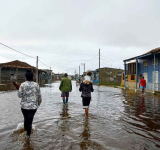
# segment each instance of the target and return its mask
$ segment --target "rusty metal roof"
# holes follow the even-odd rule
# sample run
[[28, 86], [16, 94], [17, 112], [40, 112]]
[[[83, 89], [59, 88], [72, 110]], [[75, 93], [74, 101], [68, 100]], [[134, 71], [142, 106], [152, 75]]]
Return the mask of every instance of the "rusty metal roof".
[[20, 62], [22, 61], [14, 60], [16, 61], [12, 61], [7, 63], [2, 63], [1, 62], [0, 67], [7, 68], [25, 68], [32, 69], [36, 69], [36, 67], [30, 65], [25, 62]]

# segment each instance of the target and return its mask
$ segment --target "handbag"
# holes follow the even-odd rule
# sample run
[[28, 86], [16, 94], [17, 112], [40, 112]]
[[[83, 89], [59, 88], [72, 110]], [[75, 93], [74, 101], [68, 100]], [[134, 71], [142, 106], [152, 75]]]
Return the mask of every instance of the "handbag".
[[42, 101], [42, 99], [41, 98], [37, 98], [38, 105], [39, 107]]

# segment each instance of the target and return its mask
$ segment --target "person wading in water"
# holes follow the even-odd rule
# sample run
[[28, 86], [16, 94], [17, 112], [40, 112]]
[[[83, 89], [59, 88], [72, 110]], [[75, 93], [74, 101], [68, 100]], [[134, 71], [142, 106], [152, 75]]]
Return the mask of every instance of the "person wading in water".
[[88, 111], [91, 99], [91, 92], [93, 92], [94, 91], [93, 86], [91, 82], [90, 77], [92, 74], [92, 72], [90, 71], [88, 72], [87, 73], [87, 74], [84, 78], [84, 80], [81, 84], [79, 90], [79, 91], [83, 93], [81, 95], [82, 99], [83, 107], [85, 110], [86, 115], [88, 118]]
[[146, 87], [146, 80], [144, 78], [143, 76], [143, 80], [142, 78], [139, 84], [139, 89], [141, 84], [142, 94], [144, 94], [144, 91]]
[[63, 98], [63, 102], [64, 106], [66, 104], [68, 104], [69, 91], [70, 93], [72, 90], [72, 84], [71, 79], [68, 78], [68, 74], [66, 73], [65, 72], [64, 77], [61, 81], [59, 88], [59, 89], [62, 93], [61, 92], [61, 97]]
[[25, 75], [26, 79], [26, 81], [21, 84], [19, 88], [18, 95], [19, 98], [21, 98], [21, 110], [24, 117], [24, 129], [27, 133], [27, 139], [29, 139], [31, 134], [32, 126], [33, 119], [38, 107], [41, 104], [42, 100], [39, 85], [35, 82], [33, 80], [33, 72], [31, 70], [27, 70]]

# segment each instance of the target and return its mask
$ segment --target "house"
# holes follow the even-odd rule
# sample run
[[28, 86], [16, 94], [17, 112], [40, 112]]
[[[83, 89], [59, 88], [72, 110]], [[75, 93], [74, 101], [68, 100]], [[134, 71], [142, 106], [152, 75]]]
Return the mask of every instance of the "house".
[[93, 83], [99, 83], [104, 84], [102, 83], [106, 83], [110, 84], [108, 83], [115, 84], [121, 84], [121, 77], [124, 71], [121, 69], [110, 68], [104, 67], [106, 68], [100, 68], [100, 79], [99, 76], [99, 69], [97, 69], [93, 71], [92, 70], [92, 74], [91, 78]]
[[[6, 63], [1, 63], [0, 66], [0, 85], [1, 83], [4, 84], [11, 83], [11, 79], [12, 79], [18, 83], [21, 83], [25, 81], [25, 76], [26, 70], [31, 69], [33, 71], [34, 77], [34, 81], [36, 81], [36, 67], [30, 65], [24, 62], [23, 62], [16, 60], [14, 61], [13, 61]], [[39, 84], [43, 84], [47, 83], [46, 81], [47, 71], [39, 69], [38, 70], [38, 78]]]
[[21, 83], [25, 81], [25, 76], [26, 70], [31, 69], [33, 72], [35, 76], [36, 72], [36, 68], [24, 62], [23, 62], [16, 60], [14, 61], [13, 61], [6, 63], [1, 63], [0, 66], [0, 83], [9, 83], [12, 81], [9, 79], [13, 78], [12, 79], [19, 83]]
[[152, 91], [160, 91], [160, 77], [159, 79], [160, 71], [160, 47], [155, 49], [154, 49], [144, 54], [131, 58], [124, 60], [124, 74], [122, 78], [122, 84], [123, 84], [125, 88], [132, 89], [136, 89], [137, 91], [139, 84], [140, 80], [141, 80], [143, 76], [146, 80], [147, 86], [146, 84], [146, 89]]

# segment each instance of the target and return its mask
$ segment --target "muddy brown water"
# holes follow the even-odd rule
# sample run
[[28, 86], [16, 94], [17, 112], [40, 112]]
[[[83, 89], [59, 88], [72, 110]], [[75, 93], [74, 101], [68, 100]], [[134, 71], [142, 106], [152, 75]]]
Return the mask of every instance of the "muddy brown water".
[[73, 90], [70, 95], [68, 107], [63, 107], [62, 101], [60, 96], [60, 92], [58, 88], [60, 82], [56, 82], [46, 87], [42, 87], [41, 90], [43, 101], [34, 118], [34, 124], [36, 128], [31, 137], [30, 141], [26, 140], [23, 132], [19, 130], [15, 132], [14, 131], [19, 123], [23, 122], [23, 118], [20, 109], [20, 100], [17, 96], [17, 91], [0, 92], [0, 150], [71, 150], [69, 149], [78, 150], [93, 150], [91, 149], [100, 150], [140, 150], [156, 150], [160, 149], [160, 98], [149, 94], [143, 96], [139, 93], [130, 92], [115, 88], [102, 86], [94, 86], [95, 91], [92, 94], [92, 99], [89, 112], [89, 119], [85, 117], [81, 99], [80, 94], [76, 85], [73, 81]]

